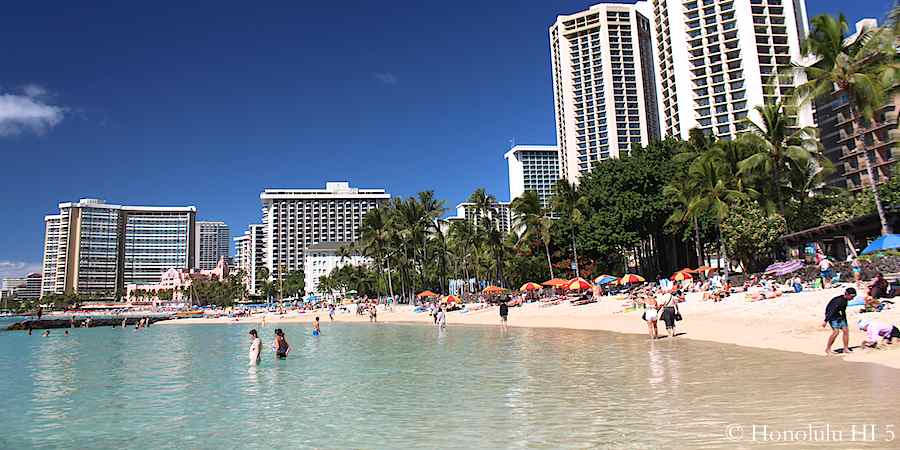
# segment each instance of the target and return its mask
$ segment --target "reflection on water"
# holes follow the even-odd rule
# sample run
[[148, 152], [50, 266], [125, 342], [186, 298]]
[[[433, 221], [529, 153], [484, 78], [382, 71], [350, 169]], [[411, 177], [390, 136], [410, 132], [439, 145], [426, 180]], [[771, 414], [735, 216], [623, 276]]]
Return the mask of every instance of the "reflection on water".
[[313, 338], [307, 325], [283, 325], [293, 350], [288, 360], [275, 360], [270, 348], [273, 326], [259, 330], [264, 342], [263, 360], [258, 367], [247, 364], [248, 325], [154, 326], [144, 330], [102, 328], [73, 330], [69, 338], [56, 331], [48, 338], [20, 333], [0, 333], [0, 394], [7, 404], [0, 412], [4, 432], [0, 447], [156, 448], [311, 447], [348, 448], [450, 448], [721, 447], [733, 444], [725, 434], [728, 424], [764, 424], [774, 429], [799, 428], [811, 423], [845, 427], [865, 423], [889, 425], [900, 416], [897, 370], [824, 358], [674, 339], [651, 342], [644, 337], [585, 331], [454, 327], [442, 331], [428, 325], [326, 325], [321, 336]]

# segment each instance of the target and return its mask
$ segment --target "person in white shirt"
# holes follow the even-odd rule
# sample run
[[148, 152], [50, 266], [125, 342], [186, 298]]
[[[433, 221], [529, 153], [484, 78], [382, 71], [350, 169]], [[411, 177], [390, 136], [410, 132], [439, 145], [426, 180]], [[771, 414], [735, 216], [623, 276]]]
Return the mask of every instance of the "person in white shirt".
[[261, 341], [255, 329], [254, 329], [249, 332], [251, 342], [248, 353], [248, 357], [251, 365], [258, 365], [260, 361], [261, 355]]

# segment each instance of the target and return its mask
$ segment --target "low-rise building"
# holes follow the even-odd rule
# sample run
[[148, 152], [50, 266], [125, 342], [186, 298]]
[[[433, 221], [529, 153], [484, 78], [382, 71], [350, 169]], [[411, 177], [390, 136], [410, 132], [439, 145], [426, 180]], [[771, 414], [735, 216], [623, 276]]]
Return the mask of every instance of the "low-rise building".
[[304, 272], [305, 291], [309, 293], [316, 293], [320, 295], [332, 294], [332, 292], [322, 292], [319, 288], [320, 277], [331, 274], [335, 269], [349, 265], [358, 266], [371, 264], [371, 259], [350, 250], [351, 242], [323, 242], [309, 246], [305, 249]]

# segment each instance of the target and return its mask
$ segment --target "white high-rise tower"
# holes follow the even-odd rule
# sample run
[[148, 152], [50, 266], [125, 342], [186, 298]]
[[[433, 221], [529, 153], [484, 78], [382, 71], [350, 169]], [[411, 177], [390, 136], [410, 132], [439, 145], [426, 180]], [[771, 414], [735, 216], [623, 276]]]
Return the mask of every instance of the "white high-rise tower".
[[575, 182], [580, 175], [589, 171], [594, 163], [629, 151], [632, 144], [645, 145], [661, 136], [656, 88], [657, 84], [653, 51], [651, 12], [649, 2], [639, 2], [635, 4], [599, 4], [577, 13], [558, 17], [549, 30], [550, 37], [555, 109], [561, 176]]

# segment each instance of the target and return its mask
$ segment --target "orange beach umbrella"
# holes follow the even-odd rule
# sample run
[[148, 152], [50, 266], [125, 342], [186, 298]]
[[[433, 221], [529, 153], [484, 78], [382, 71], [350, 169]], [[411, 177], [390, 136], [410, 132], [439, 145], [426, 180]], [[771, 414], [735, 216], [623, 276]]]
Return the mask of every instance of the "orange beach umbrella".
[[485, 294], [496, 294], [504, 292], [504, 289], [496, 286], [490, 285], [492, 286], [487, 286], [482, 292]]
[[429, 290], [425, 291], [421, 292], [416, 295], [417, 298], [434, 297], [438, 295], [433, 292]]
[[620, 279], [620, 283], [623, 284], [635, 283], [639, 283], [646, 282], [644, 278], [638, 275], [634, 274], [626, 274]]
[[557, 278], [553, 278], [553, 279], [543, 282], [542, 285], [552, 287], [560, 287], [565, 285], [569, 282], [568, 281], [563, 279]]
[[670, 276], [671, 280], [678, 281], [690, 280], [693, 278], [691, 274], [687, 272], [681, 271], [674, 273], [671, 277]]
[[520, 291], [531, 291], [538, 290], [542, 289], [542, 286], [536, 283], [531, 282], [527, 282], [520, 287]]
[[579, 290], [590, 289], [592, 285], [586, 280], [580, 277], [571, 279], [566, 286], [567, 289], [572, 290]]
[[454, 295], [447, 295], [443, 300], [444, 302], [449, 303], [460, 303], [460, 298]]

